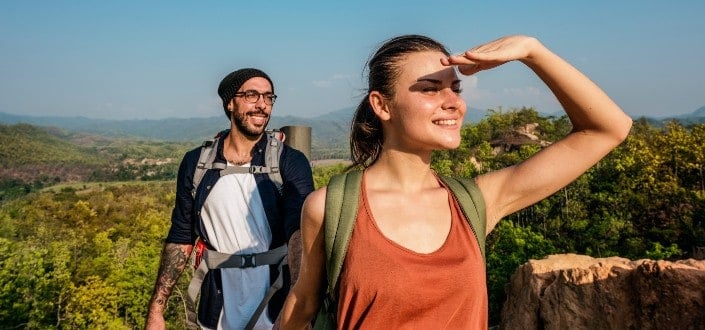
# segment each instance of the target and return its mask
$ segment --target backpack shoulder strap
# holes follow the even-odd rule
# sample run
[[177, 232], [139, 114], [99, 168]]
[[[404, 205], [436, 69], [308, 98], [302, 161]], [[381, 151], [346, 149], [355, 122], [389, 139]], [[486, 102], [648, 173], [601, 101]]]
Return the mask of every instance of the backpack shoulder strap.
[[362, 175], [362, 171], [356, 170], [337, 175], [332, 177], [327, 187], [324, 221], [326, 264], [328, 283], [328, 294], [332, 297], [334, 294], [340, 272], [343, 264], [354, 225], [358, 209], [358, 201], [360, 190]]
[[193, 175], [192, 184], [192, 189], [191, 193], [194, 198], [197, 190], [197, 189], [205, 174], [206, 170], [214, 168], [224, 168], [224, 165], [214, 163], [217, 153], [219, 141], [219, 137], [222, 132], [213, 139], [204, 141], [201, 147], [200, 155]]
[[350, 171], [332, 177], [327, 186], [324, 219], [324, 233], [327, 279], [328, 285], [326, 294], [314, 322], [313, 330], [331, 330], [337, 328], [336, 315], [337, 306], [335, 294], [335, 290], [353, 229], [357, 213], [362, 174], [362, 171]]
[[[243, 167], [235, 166], [227, 167], [225, 164], [213, 163], [217, 153], [219, 139], [205, 141], [202, 146], [200, 158], [194, 174], [193, 187], [192, 195], [195, 196], [195, 192], [204, 174], [207, 169], [220, 169], [220, 176], [232, 174], [244, 174], [248, 173], [253, 174], [266, 173], [277, 188], [277, 193], [282, 194], [283, 180], [280, 170], [280, 160], [283, 149], [283, 133], [277, 130], [268, 130], [266, 133], [265, 159], [264, 166], [255, 166]], [[227, 131], [223, 131], [217, 136], [221, 136]]]
[[469, 223], [472, 230], [475, 235], [484, 259], [486, 260], [485, 255], [486, 223], [486, 211], [484, 199], [479, 188], [473, 180], [464, 178], [455, 178], [440, 176], [449, 188], [458, 202], [464, 215]]
[[268, 139], [265, 151], [265, 167], [269, 168], [268, 174], [270, 179], [275, 185], [280, 194], [282, 193], [283, 179], [279, 169], [281, 156], [283, 149], [283, 144], [284, 136], [283, 132], [276, 130], [271, 130], [266, 133]]

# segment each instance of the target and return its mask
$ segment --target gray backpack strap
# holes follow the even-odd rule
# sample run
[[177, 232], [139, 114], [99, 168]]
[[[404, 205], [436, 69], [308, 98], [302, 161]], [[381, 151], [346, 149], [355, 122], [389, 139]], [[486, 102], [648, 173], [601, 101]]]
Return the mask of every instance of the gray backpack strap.
[[245, 329], [252, 329], [275, 293], [284, 286], [284, 280], [283, 267], [288, 264], [287, 259], [287, 245], [285, 244], [277, 248], [260, 253], [239, 255], [222, 253], [212, 250], [205, 250], [203, 254], [203, 259], [195, 270], [187, 291], [187, 327], [190, 329], [198, 329], [196, 307], [198, 295], [203, 281], [207, 272], [212, 269], [233, 268], [246, 268], [269, 265], [277, 265], [279, 273], [276, 279], [271, 285], [267, 292], [259, 304], [255, 312], [251, 317]]
[[[267, 143], [265, 149], [265, 166], [230, 166], [220, 170], [220, 176], [223, 176], [231, 174], [259, 174], [263, 173], [268, 174], [269, 178], [275, 185], [279, 194], [282, 195], [283, 179], [280, 172], [280, 159], [283, 149], [283, 134], [278, 131], [267, 131], [266, 134]], [[214, 155], [210, 162], [212, 167]], [[201, 163], [199, 159], [199, 167]], [[202, 149], [202, 154], [205, 152]]]
[[194, 199], [198, 187], [205, 173], [209, 169], [220, 169], [225, 168], [225, 164], [214, 164], [217, 153], [219, 141], [220, 139], [217, 137], [212, 140], [208, 140], [203, 142], [198, 162], [195, 170], [193, 175], [192, 188], [191, 194]]
[[228, 254], [210, 250], [205, 250], [202, 264], [206, 264], [208, 269], [233, 268], [247, 268], [268, 265], [277, 265], [279, 272], [277, 279], [273, 282], [251, 317], [245, 329], [252, 329], [275, 293], [284, 286], [284, 279], [283, 268], [287, 263], [287, 245], [285, 244], [277, 248], [260, 253], [250, 254]]
[[204, 251], [203, 260], [209, 269], [232, 268], [247, 268], [265, 265], [278, 265], [287, 256], [287, 247], [285, 243], [284, 245], [274, 249], [259, 253], [251, 254], [229, 254], [211, 250]]
[[272, 131], [267, 131], [267, 145], [265, 149], [265, 164], [268, 168], [269, 179], [275, 184], [279, 193], [282, 194], [283, 180], [280, 171], [280, 159], [283, 149], [284, 134], [276, 129]]
[[199, 292], [200, 292], [202, 283], [208, 270], [207, 265], [202, 261], [194, 271], [193, 276], [188, 286], [186, 304], [187, 302], [187, 329], [199, 329], [197, 318], [196, 306]]
[[[210, 140], [204, 141], [201, 147], [199, 158], [193, 174], [191, 196], [195, 198], [197, 190], [207, 170], [214, 168], [214, 163], [217, 153], [221, 132], [214, 139]], [[198, 297], [202, 283], [208, 270], [207, 266], [204, 262], [200, 262], [194, 271], [193, 276], [189, 284], [187, 292], [187, 329], [199, 329], [196, 306]], [[215, 166], [222, 167], [222, 164]]]
[[276, 292], [284, 287], [283, 267], [288, 264], [287, 259], [285, 256], [278, 265], [278, 270], [279, 274], [276, 280], [272, 284], [245, 327], [248, 330], [253, 329], [257, 321], [267, 305]]
[[258, 166], [228, 166], [227, 168], [220, 170], [220, 177], [232, 174], [239, 174], [256, 173], [256, 168], [260, 167]]
[[483, 257], [486, 261], [485, 254], [486, 226], [487, 225], [486, 216], [486, 211], [484, 199], [479, 188], [473, 180], [469, 179], [461, 178], [441, 177], [441, 179], [449, 188], [458, 202], [465, 217], [469, 223], [479, 245]]

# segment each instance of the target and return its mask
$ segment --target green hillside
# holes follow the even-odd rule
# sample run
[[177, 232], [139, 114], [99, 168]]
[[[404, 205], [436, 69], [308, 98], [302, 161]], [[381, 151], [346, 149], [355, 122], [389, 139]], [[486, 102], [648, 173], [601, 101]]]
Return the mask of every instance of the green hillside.
[[175, 178], [179, 161], [187, 150], [194, 147], [194, 143], [149, 141], [120, 138], [109, 138], [89, 134], [64, 131], [58, 128], [40, 127], [27, 124], [0, 125], [0, 138], [3, 142], [0, 146], [0, 201], [14, 198], [43, 187], [66, 182], [93, 182], [137, 180], [169, 180]]
[[0, 146], [0, 164], [3, 168], [39, 164], [78, 165], [91, 165], [106, 164], [107, 160], [102, 158], [94, 152], [71, 141], [72, 136], [57, 129], [41, 128], [27, 124], [17, 124], [15, 125], [0, 125], [0, 138], [3, 142]]

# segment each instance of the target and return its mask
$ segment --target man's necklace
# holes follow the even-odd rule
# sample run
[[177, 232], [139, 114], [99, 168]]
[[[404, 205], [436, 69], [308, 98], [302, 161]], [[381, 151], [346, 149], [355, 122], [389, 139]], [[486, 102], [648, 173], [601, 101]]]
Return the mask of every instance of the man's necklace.
[[246, 156], [248, 157], [229, 158], [225, 158], [227, 159], [229, 163], [231, 163], [237, 166], [245, 165], [251, 161], [251, 156]]
[[228, 162], [237, 166], [241, 166], [251, 162], [252, 156], [252, 150], [245, 154], [241, 155], [236, 152], [234, 148], [231, 148], [232, 141], [226, 140], [224, 145], [225, 149], [223, 154]]
[[228, 162], [233, 164], [239, 166], [246, 164], [250, 162], [252, 157], [250, 154], [244, 155], [230, 155], [230, 156], [226, 154], [225, 157]]

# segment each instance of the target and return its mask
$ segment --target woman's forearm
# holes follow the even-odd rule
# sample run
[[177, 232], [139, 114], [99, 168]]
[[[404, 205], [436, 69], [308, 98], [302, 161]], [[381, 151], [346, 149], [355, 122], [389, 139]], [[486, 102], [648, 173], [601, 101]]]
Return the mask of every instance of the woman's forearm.
[[527, 58], [521, 60], [538, 75], [555, 95], [567, 113], [573, 125], [574, 131], [592, 131], [614, 140], [617, 144], [625, 139], [629, 132], [632, 121], [610, 97], [598, 86], [591, 80], [577, 69], [541, 44], [537, 39], [534, 44]]

